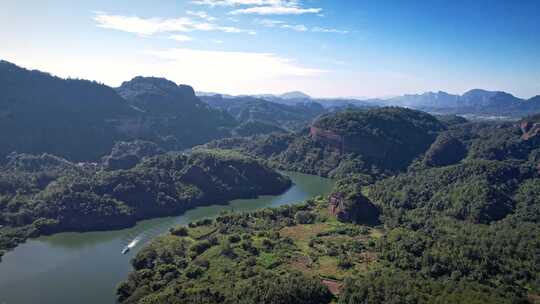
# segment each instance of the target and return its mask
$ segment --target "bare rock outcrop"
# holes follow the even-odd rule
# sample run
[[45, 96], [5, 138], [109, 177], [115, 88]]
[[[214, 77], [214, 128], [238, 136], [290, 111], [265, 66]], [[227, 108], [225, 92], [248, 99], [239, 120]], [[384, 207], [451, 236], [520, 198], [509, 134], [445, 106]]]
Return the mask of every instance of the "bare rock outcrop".
[[335, 192], [328, 198], [328, 211], [340, 221], [345, 222], [350, 222], [362, 224], [374, 224], [378, 223], [379, 211], [376, 206], [372, 204], [369, 200], [360, 193], [348, 194], [341, 192]]
[[540, 122], [536, 122], [529, 120], [525, 121], [520, 122], [520, 128], [522, 132], [522, 137], [520, 137], [524, 140], [529, 140], [539, 135], [540, 135]]

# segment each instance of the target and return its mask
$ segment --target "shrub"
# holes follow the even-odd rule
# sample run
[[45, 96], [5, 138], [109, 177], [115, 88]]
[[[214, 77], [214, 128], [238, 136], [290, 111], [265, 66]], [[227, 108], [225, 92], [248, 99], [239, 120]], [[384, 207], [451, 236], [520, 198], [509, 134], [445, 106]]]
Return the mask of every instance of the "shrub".
[[188, 231], [186, 227], [180, 226], [176, 226], [178, 227], [173, 227], [170, 229], [170, 233], [173, 235], [183, 237], [181, 236], [186, 236], [188, 235]]
[[312, 212], [306, 211], [298, 211], [295, 215], [295, 220], [297, 224], [312, 224], [316, 219], [316, 214]]

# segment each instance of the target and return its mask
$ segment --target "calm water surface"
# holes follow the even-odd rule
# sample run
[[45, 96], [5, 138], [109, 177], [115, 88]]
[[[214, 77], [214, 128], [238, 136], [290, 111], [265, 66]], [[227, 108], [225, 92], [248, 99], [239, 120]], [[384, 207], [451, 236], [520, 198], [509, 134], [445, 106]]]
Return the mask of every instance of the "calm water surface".
[[[180, 216], [142, 221], [132, 228], [114, 231], [79, 233], [62, 233], [30, 240], [5, 254], [0, 265], [0, 304], [39, 303], [47, 304], [76, 303], [115, 303], [115, 287], [122, 280], [126, 278], [131, 269], [129, 261], [146, 243], [156, 236], [167, 232], [170, 227], [179, 224], [185, 224], [198, 219], [215, 216], [224, 210], [247, 211], [265, 207], [273, 207], [298, 202], [330, 191], [333, 185], [331, 180], [314, 176], [296, 173], [287, 173], [295, 184], [284, 194], [276, 196], [263, 196], [256, 199], [235, 200], [226, 205], [211, 205], [190, 210]], [[135, 239], [141, 240], [128, 254], [122, 255], [121, 250]]]

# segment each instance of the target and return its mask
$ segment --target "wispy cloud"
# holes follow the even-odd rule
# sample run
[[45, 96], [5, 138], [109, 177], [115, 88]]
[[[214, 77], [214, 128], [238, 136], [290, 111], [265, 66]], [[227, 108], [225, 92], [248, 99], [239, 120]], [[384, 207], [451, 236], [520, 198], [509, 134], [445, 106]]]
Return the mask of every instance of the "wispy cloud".
[[319, 26], [310, 28], [302, 24], [297, 24], [295, 25], [286, 23], [285, 21], [272, 19], [255, 19], [255, 23], [262, 26], [270, 28], [279, 28], [288, 29], [300, 32], [306, 32], [308, 31], [322, 33], [329, 33], [346, 34], [351, 33], [347, 30], [343, 30], [331, 28], [324, 28]]
[[193, 16], [199, 17], [200, 18], [211, 22], [216, 20], [216, 18], [211, 16], [206, 13], [208, 12], [202, 11], [187, 11], [186, 14]]
[[290, 29], [295, 31], [304, 32], [308, 31], [309, 30], [306, 26], [301, 24], [295, 25], [284, 24], [280, 26], [282, 27], [280, 28]]
[[329, 33], [346, 34], [350, 33], [350, 31], [331, 28], [314, 27], [310, 29], [312, 30], [310, 31], [314, 32]]
[[187, 17], [173, 18], [143, 18], [136, 16], [112, 15], [101, 12], [97, 12], [94, 18], [98, 27], [117, 30], [137, 34], [143, 36], [148, 36], [160, 33], [203, 31], [219, 31], [227, 33], [241, 33], [256, 34], [254, 30], [243, 29], [231, 26], [223, 26], [213, 23], [197, 21]]
[[[249, 75], [250, 78], [271, 78], [287, 76], [308, 77], [319, 76], [326, 72], [320, 69], [304, 67], [300, 65], [293, 60], [270, 53], [238, 52], [214, 51], [183, 48], [174, 48], [176, 49], [158, 50], [151, 50], [144, 52], [167, 61], [172, 66], [177, 64], [185, 70], [193, 71], [200, 70], [212, 70], [212, 75], [220, 75], [224, 78], [237, 77], [233, 75]], [[209, 77], [209, 74], [201, 75], [201, 77]], [[236, 72], [231, 74], [231, 70]]]
[[285, 24], [285, 22], [280, 20], [266, 19], [255, 19], [255, 23], [262, 26], [271, 28], [280, 26], [281, 25]]
[[318, 14], [323, 10], [320, 8], [304, 8], [294, 7], [272, 6], [261, 6], [259, 7], [253, 7], [241, 9], [234, 10], [228, 13], [234, 15], [246, 14], [269, 15], [298, 15], [311, 13], [312, 14]]
[[169, 36], [169, 40], [170, 39], [180, 42], [185, 42], [192, 41], [192, 38], [188, 36], [184, 35], [177, 34]]
[[323, 10], [320, 8], [304, 8], [300, 0], [194, 0], [193, 3], [201, 5], [205, 5], [213, 7], [218, 6], [243, 7], [241, 8], [237, 8], [228, 13], [231, 15], [251, 14], [264, 15], [290, 15], [313, 14], [320, 14]]
[[300, 1], [298, 0], [194, 0], [191, 2], [199, 5], [218, 6], [267, 6], [298, 6]]

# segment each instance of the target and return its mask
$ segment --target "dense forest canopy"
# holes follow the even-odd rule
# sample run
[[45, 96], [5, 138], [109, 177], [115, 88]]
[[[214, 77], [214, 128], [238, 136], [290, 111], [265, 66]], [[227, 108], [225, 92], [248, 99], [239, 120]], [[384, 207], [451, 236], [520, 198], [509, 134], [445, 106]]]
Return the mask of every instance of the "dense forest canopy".
[[290, 186], [289, 179], [249, 158], [233, 152], [197, 150], [188, 156], [181, 153], [161, 155], [145, 158], [133, 168], [125, 170], [103, 170], [97, 165], [78, 165], [57, 157], [45, 154], [40, 156], [12, 154], [0, 174], [0, 249], [9, 249], [27, 237], [62, 231], [81, 231], [111, 229], [130, 226], [140, 219], [178, 214], [187, 209], [209, 202], [223, 202], [236, 198], [245, 198], [268, 194], [276, 194], [282, 192]]
[[[155, 241], [133, 260], [135, 271], [117, 289], [119, 300], [124, 303], [192, 302], [199, 303], [234, 303], [238, 293], [246, 294], [247, 302], [288, 303], [294, 298], [300, 304], [307, 294], [316, 303], [530, 303], [537, 302], [540, 292], [540, 174], [539, 159], [540, 135], [524, 136], [523, 123], [480, 123], [447, 116], [436, 117], [406, 109], [390, 108], [357, 112], [353, 111], [325, 115], [312, 126], [334, 133], [315, 134], [307, 130], [294, 134], [277, 134], [219, 140], [205, 146], [240, 151], [259, 158], [274, 167], [341, 177], [331, 196], [318, 198], [301, 205], [241, 214], [231, 214], [173, 229], [170, 234]], [[415, 153], [397, 170], [372, 160], [366, 167], [367, 153], [351, 153], [335, 142], [347, 136], [376, 137], [404, 147], [415, 142]], [[301, 276], [305, 283], [284, 288], [280, 285], [283, 280]], [[245, 289], [254, 282], [268, 290], [262, 294]], [[360, 146], [368, 141], [349, 142]], [[535, 123], [533, 116], [523, 122]]]

